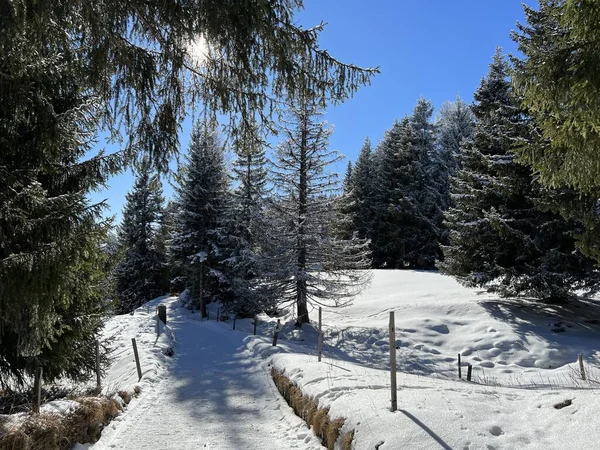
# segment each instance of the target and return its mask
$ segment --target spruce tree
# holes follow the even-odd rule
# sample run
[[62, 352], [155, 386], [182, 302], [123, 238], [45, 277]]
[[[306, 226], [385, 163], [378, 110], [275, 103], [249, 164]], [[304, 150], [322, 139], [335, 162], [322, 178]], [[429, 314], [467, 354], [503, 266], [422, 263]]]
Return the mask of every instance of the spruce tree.
[[436, 260], [440, 256], [438, 245], [441, 221], [441, 181], [434, 178], [435, 172], [434, 156], [435, 130], [430, 120], [433, 110], [430, 103], [422, 98], [415, 107], [413, 114], [394, 124], [377, 147], [374, 158], [377, 162], [376, 178], [373, 199], [374, 222], [373, 233], [373, 251], [374, 267], [385, 268], [411, 268], [428, 269], [433, 268]]
[[268, 194], [267, 179], [267, 162], [264, 142], [257, 124], [253, 122], [240, 136], [233, 147], [237, 157], [234, 163], [233, 171], [238, 187], [233, 191], [230, 210], [228, 214], [228, 238], [230, 245], [229, 252], [224, 260], [231, 286], [231, 294], [225, 302], [225, 306], [237, 315], [248, 317], [260, 312], [275, 310], [276, 302], [265, 281], [268, 261], [266, 237], [269, 233], [270, 224], [266, 212], [266, 199]]
[[[109, 306], [105, 269], [108, 255], [101, 250], [111, 223], [101, 218], [103, 205], [90, 203], [86, 194], [102, 185], [121, 163], [119, 155], [85, 159], [93, 144], [98, 114], [98, 102], [83, 89], [71, 81], [70, 72], [76, 64], [71, 66], [48, 50], [33, 55], [24, 43], [32, 31], [25, 28], [11, 45], [21, 45], [22, 53], [4, 52], [0, 62], [0, 96], [2, 103], [0, 110], [0, 300], [0, 385], [7, 387], [23, 384], [37, 367], [42, 367], [45, 380], [50, 381], [63, 376], [82, 378], [93, 372], [95, 365], [95, 342]], [[17, 70], [11, 70], [15, 57], [25, 63]]]
[[441, 189], [442, 209], [447, 210], [451, 203], [450, 194], [450, 179], [455, 176], [458, 167], [459, 155], [462, 142], [470, 137], [474, 131], [475, 123], [475, 119], [469, 106], [458, 97], [455, 101], [444, 103], [440, 109], [436, 122], [436, 130], [437, 134], [436, 149], [438, 163], [439, 167], [438, 171], [439, 177], [443, 184]]
[[454, 180], [452, 194], [456, 205], [447, 212], [446, 219], [451, 235], [450, 245], [444, 248], [446, 258], [441, 268], [468, 286], [481, 287], [504, 296], [525, 296], [554, 302], [567, 300], [580, 290], [595, 291], [600, 280], [590, 261], [576, 250], [573, 235], [581, 230], [581, 223], [566, 220], [547, 210], [560, 194], [543, 188], [533, 179], [528, 168], [517, 163], [511, 149], [536, 133], [533, 121], [520, 106], [508, 78], [508, 66], [498, 49], [490, 66], [490, 70], [475, 95], [475, 103], [472, 108], [477, 121], [473, 137], [463, 146], [460, 161], [461, 169]]
[[375, 172], [373, 165], [371, 144], [370, 139], [366, 138], [360, 151], [356, 162], [349, 175], [344, 181], [344, 191], [341, 200], [341, 213], [344, 218], [345, 228], [344, 236], [349, 239], [355, 232], [358, 238], [369, 240], [372, 238], [373, 217], [372, 205], [374, 189], [374, 181], [373, 179]]
[[512, 34], [522, 57], [514, 58], [513, 80], [522, 101], [535, 120], [544, 139], [544, 144], [540, 146], [532, 145], [514, 148], [520, 159], [530, 165], [540, 176], [543, 183], [558, 187], [564, 183], [584, 193], [598, 194], [600, 169], [598, 150], [600, 146], [600, 75], [600, 56], [597, 49], [600, 38], [600, 9], [596, 1], [548, 0], [539, 0], [539, 10], [524, 5], [526, 24], [517, 24], [517, 31]]
[[126, 195], [126, 202], [123, 212], [122, 222], [119, 229], [119, 239], [123, 250], [124, 256], [116, 271], [117, 290], [120, 302], [119, 309], [121, 313], [130, 312], [144, 303], [167, 292], [169, 287], [165, 276], [166, 260], [165, 248], [159, 244], [159, 235], [160, 225], [163, 219], [163, 207], [164, 201], [161, 182], [157, 174], [151, 174], [148, 166], [144, 166], [137, 175], [133, 190]]
[[282, 133], [287, 137], [278, 147], [272, 176], [276, 195], [272, 203], [274, 224], [271, 239], [278, 253], [274, 256], [272, 269], [275, 279], [275, 284], [282, 303], [294, 303], [297, 309], [297, 324], [309, 323], [309, 305], [340, 306], [347, 303], [367, 282], [370, 273], [366, 270], [370, 263], [367, 241], [356, 238], [344, 240], [334, 236], [331, 224], [335, 217], [335, 198], [333, 194], [339, 189], [337, 175], [328, 171], [328, 167], [342, 157], [337, 152], [328, 149], [328, 142], [331, 131], [324, 122], [319, 121], [320, 109], [309, 97], [302, 97], [298, 104], [289, 104], [290, 114]]
[[[378, 69], [364, 69], [340, 62], [319, 47], [319, 35], [323, 29], [323, 23], [306, 30], [298, 26], [295, 15], [303, 6], [302, 0], [253, 0], [249, 2], [149, 2], [145, 0], [109, 0], [98, 2], [83, 0], [48, 0], [31, 5], [28, 1], [17, 0], [0, 4], [0, 47], [3, 57], [1, 71], [2, 75], [27, 71], [29, 62], [44, 55], [54, 60], [53, 64], [70, 64], [69, 81], [99, 101], [103, 122], [115, 136], [126, 135], [128, 156], [140, 152], [162, 168], [167, 169], [168, 157], [178, 150], [179, 125], [190, 107], [200, 102], [210, 111], [228, 114], [234, 120], [246, 120], [256, 113], [269, 117], [280, 104], [271, 100], [287, 95], [298, 96], [300, 83], [324, 104], [329, 100], [342, 101], [371, 79]], [[199, 57], [195, 44], [200, 41], [204, 48]], [[239, 127], [230, 127], [233, 133]]]
[[227, 216], [230, 205], [229, 178], [225, 165], [224, 147], [219, 141], [216, 126], [213, 122], [206, 121], [197, 123], [193, 129], [185, 165], [181, 167], [175, 194], [175, 203], [177, 211], [176, 228], [170, 247], [171, 257], [182, 267], [184, 286], [189, 290], [192, 308], [199, 308], [203, 318], [207, 316], [206, 305], [213, 300], [222, 300], [229, 288], [229, 283], [223, 271], [226, 267], [222, 264], [230, 244], [226, 240]]

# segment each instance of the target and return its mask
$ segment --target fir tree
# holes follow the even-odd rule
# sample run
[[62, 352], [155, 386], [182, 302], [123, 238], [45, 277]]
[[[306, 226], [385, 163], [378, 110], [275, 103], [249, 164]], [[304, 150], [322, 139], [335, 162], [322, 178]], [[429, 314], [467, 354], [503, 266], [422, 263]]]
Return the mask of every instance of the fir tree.
[[124, 252], [124, 257], [116, 271], [117, 290], [120, 301], [119, 309], [122, 313], [132, 311], [147, 301], [164, 294], [169, 289], [165, 278], [166, 256], [164, 246], [159, 245], [159, 234], [160, 226], [163, 216], [163, 205], [164, 201], [161, 183], [158, 175], [152, 175], [145, 165], [138, 174], [132, 191], [127, 194], [122, 221], [119, 231], [119, 239]]
[[222, 300], [227, 291], [229, 283], [223, 272], [224, 268], [222, 263], [227, 254], [228, 243], [224, 244], [224, 232], [227, 228], [226, 220], [230, 201], [229, 184], [229, 176], [225, 167], [224, 148], [219, 141], [215, 124], [211, 122], [198, 122], [193, 129], [185, 165], [181, 169], [179, 176], [175, 202], [177, 211], [176, 230], [171, 243], [170, 252], [173, 258], [182, 268], [185, 288], [189, 289], [192, 307], [199, 308], [203, 318], [207, 316], [206, 305], [213, 300]]
[[434, 126], [429, 122], [433, 111], [430, 102], [420, 99], [412, 115], [396, 122], [386, 134], [376, 150], [374, 157], [377, 162], [376, 180], [373, 198], [374, 223], [373, 232], [373, 251], [374, 267], [389, 268], [433, 268], [436, 260], [439, 256], [438, 242], [440, 233], [441, 215], [441, 182], [434, 178], [435, 168], [433, 158], [435, 137]]
[[[233, 119], [246, 120], [256, 113], [269, 116], [279, 105], [270, 99], [298, 95], [300, 83], [324, 104], [329, 100], [342, 101], [371, 79], [378, 69], [362, 69], [351, 64], [343, 64], [319, 47], [318, 39], [324, 24], [306, 30], [298, 26], [295, 14], [303, 5], [302, 0], [254, 0], [250, 3], [226, 2], [148, 2], [144, 0], [107, 0], [102, 2], [49, 0], [31, 5], [24, 0], [0, 4], [0, 47], [3, 53], [1, 75], [26, 71], [30, 62], [42, 55], [70, 64], [69, 81], [101, 102], [99, 110], [105, 123], [115, 135], [126, 134], [127, 152], [130, 156], [143, 149], [141, 153], [166, 170], [169, 156], [177, 151], [179, 126], [189, 107], [201, 101], [209, 111], [226, 113]], [[204, 48], [200, 56], [196, 50], [198, 40]]]
[[328, 166], [342, 158], [337, 152], [327, 149], [331, 131], [324, 122], [319, 122], [320, 110], [307, 96], [296, 105], [290, 105], [290, 117], [283, 131], [286, 138], [278, 147], [273, 174], [276, 197], [272, 204], [275, 222], [271, 239], [275, 243], [278, 254], [273, 260], [273, 270], [279, 295], [283, 302], [295, 303], [297, 310], [297, 324], [309, 323], [309, 305], [343, 305], [366, 284], [369, 272], [361, 269], [369, 268], [369, 254], [366, 241], [355, 238], [346, 240], [336, 238], [330, 225], [335, 217], [335, 198], [331, 195], [338, 190], [337, 176], [328, 171]]
[[453, 185], [454, 207], [449, 210], [446, 217], [451, 233], [450, 245], [444, 249], [446, 258], [441, 268], [468, 286], [484, 287], [503, 296], [527, 296], [548, 301], [565, 301], [579, 290], [595, 291], [600, 279], [594, 270], [591, 261], [575, 250], [573, 235], [581, 229], [581, 224], [571, 221], [567, 222], [558, 215], [548, 211], [548, 206], [556, 200], [558, 193], [544, 189], [532, 179], [528, 168], [516, 163], [512, 148], [535, 132], [533, 122], [521, 108], [508, 79], [508, 66], [499, 50], [494, 57], [489, 73], [476, 93], [473, 109], [477, 122], [473, 138], [462, 147], [461, 166]]
[[373, 177], [375, 173], [373, 166], [371, 142], [366, 138], [360, 151], [356, 162], [345, 185], [343, 195], [341, 200], [342, 204], [342, 216], [346, 219], [342, 222], [347, 224], [344, 236], [350, 239], [355, 232], [360, 239], [370, 240], [372, 236], [373, 218], [372, 206], [374, 189], [374, 182]]
[[[21, 54], [4, 51], [0, 67], [0, 97], [3, 103], [0, 112], [0, 283], [0, 384], [6, 387], [21, 384], [38, 366], [43, 368], [44, 377], [48, 382], [60, 377], [84, 378], [94, 371], [95, 363], [94, 344], [109, 306], [106, 279], [107, 256], [102, 250], [111, 221], [101, 220], [102, 204], [90, 204], [86, 194], [104, 183], [109, 175], [121, 164], [119, 156], [99, 156], [86, 160], [86, 156], [94, 142], [98, 102], [70, 79], [70, 66], [61, 58], [45, 51], [34, 54], [23, 45]], [[32, 31], [25, 28], [11, 45], [22, 45]], [[16, 58], [25, 63], [17, 70], [9, 69]]]
[[520, 159], [530, 165], [540, 174], [542, 182], [560, 188], [564, 183], [584, 193], [598, 194], [600, 169], [598, 150], [600, 146], [600, 75], [600, 56], [597, 48], [600, 37], [600, 9], [596, 1], [540, 0], [538, 10], [524, 6], [527, 23], [517, 25], [518, 31], [512, 34], [523, 57], [514, 59], [513, 81], [524, 104], [535, 120], [544, 138], [544, 143], [539, 146], [531, 145], [514, 148]]
[[256, 123], [252, 123], [242, 134], [234, 147], [236, 157], [233, 170], [238, 186], [233, 192], [229, 217], [229, 241], [231, 245], [230, 251], [224, 262], [228, 270], [228, 276], [231, 283], [231, 295], [224, 305], [237, 315], [249, 317], [259, 312], [274, 310], [276, 304], [265, 280], [269, 257], [266, 252], [268, 244], [265, 238], [269, 233], [270, 224], [267, 218], [265, 200], [268, 194], [265, 144], [259, 133], [259, 129]]
[[475, 123], [475, 119], [471, 111], [470, 107], [459, 98], [452, 102], [445, 102], [440, 109], [436, 123], [437, 135], [436, 150], [439, 167], [438, 171], [439, 177], [443, 184], [441, 189], [442, 209], [447, 210], [451, 203], [450, 196], [450, 179], [455, 176], [458, 166], [459, 155], [462, 142], [470, 137], [474, 131]]

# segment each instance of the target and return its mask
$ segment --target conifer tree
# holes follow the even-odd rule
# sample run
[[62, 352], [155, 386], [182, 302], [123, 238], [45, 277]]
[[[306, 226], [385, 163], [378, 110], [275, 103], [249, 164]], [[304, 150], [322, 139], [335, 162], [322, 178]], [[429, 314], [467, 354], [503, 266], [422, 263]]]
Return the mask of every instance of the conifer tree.
[[130, 312], [147, 301], [164, 294], [169, 290], [165, 275], [166, 261], [166, 253], [164, 247], [160, 245], [159, 238], [160, 225], [163, 218], [163, 207], [164, 201], [161, 182], [157, 174], [151, 174], [148, 166], [144, 166], [137, 175], [133, 190], [126, 195], [126, 202], [123, 212], [123, 216], [119, 231], [119, 239], [124, 253], [124, 257], [116, 271], [117, 290], [120, 301], [119, 309], [121, 313]]
[[514, 148], [520, 159], [531, 166], [540, 176], [543, 183], [562, 188], [563, 183], [585, 193], [598, 194], [600, 169], [598, 150], [600, 143], [600, 75], [600, 58], [597, 48], [600, 37], [600, 9], [596, 1], [550, 0], [540, 0], [538, 10], [524, 5], [526, 24], [517, 24], [517, 31], [512, 34], [523, 57], [514, 58], [513, 81], [523, 103], [534, 118], [544, 139], [542, 146], [531, 145]]
[[228, 114], [233, 119], [247, 120], [256, 113], [268, 116], [279, 106], [270, 99], [287, 95], [297, 97], [300, 83], [324, 105], [328, 100], [342, 101], [371, 79], [378, 69], [364, 69], [340, 62], [319, 47], [318, 39], [324, 23], [306, 30], [298, 26], [294, 15], [303, 7], [303, 0], [254, 0], [242, 4], [236, 1], [222, 2], [149, 2], [145, 0], [107, 0], [102, 2], [49, 0], [32, 4], [23, 0], [17, 0], [0, 4], [0, 46], [3, 50], [2, 74], [26, 72], [29, 63], [42, 55], [71, 64], [70, 82], [98, 100], [104, 124], [115, 134], [126, 134], [128, 157], [139, 152], [165, 170], [169, 156], [178, 150], [179, 125], [189, 106], [202, 102], [210, 112]]
[[[121, 163], [119, 156], [98, 156], [86, 160], [86, 155], [94, 143], [98, 102], [80, 87], [71, 82], [69, 66], [59, 57], [40, 52], [34, 58], [26, 48], [18, 57], [26, 63], [18, 70], [9, 70], [10, 64], [17, 55], [4, 51], [0, 65], [0, 96], [2, 103], [0, 110], [0, 313], [0, 385], [13, 387], [20, 384], [39, 367], [43, 368], [44, 377], [48, 382], [63, 376], [82, 378], [93, 372], [95, 365], [94, 344], [109, 306], [106, 279], [107, 255], [102, 250], [111, 221], [100, 219], [103, 205], [90, 203], [86, 194], [103, 184]], [[31, 30], [24, 29], [15, 43], [23, 41]]]
[[286, 139], [278, 145], [273, 175], [276, 196], [272, 204], [275, 222], [271, 239], [275, 244], [278, 254], [273, 260], [273, 271], [276, 287], [283, 302], [296, 304], [298, 325], [309, 322], [309, 305], [321, 305], [340, 306], [347, 303], [367, 282], [369, 275], [368, 269], [370, 262], [367, 241], [356, 238], [346, 240], [337, 238], [330, 225], [335, 218], [335, 199], [332, 195], [339, 189], [337, 175], [328, 171], [328, 166], [342, 158], [337, 152], [328, 149], [328, 141], [332, 130], [318, 120], [321, 113], [315, 103], [308, 97], [302, 97], [298, 104], [289, 104], [290, 116], [283, 130]]
[[345, 183], [345, 187], [342, 200], [342, 215], [347, 218], [348, 225], [345, 234], [346, 238], [350, 238], [355, 232], [359, 238], [369, 240], [372, 238], [373, 216], [372, 204], [374, 191], [374, 179], [375, 171], [373, 166], [372, 149], [370, 140], [366, 138], [360, 151], [356, 162], [353, 168], [349, 178]]
[[498, 49], [489, 72], [476, 93], [473, 109], [477, 122], [473, 138], [463, 145], [459, 170], [452, 189], [455, 206], [448, 211], [446, 218], [451, 235], [450, 245], [444, 248], [446, 258], [441, 268], [468, 286], [483, 287], [504, 296], [526, 296], [554, 302], [567, 300], [579, 290], [595, 291], [600, 280], [590, 261], [575, 249], [573, 234], [581, 231], [581, 223], [566, 221], [547, 209], [559, 193], [544, 189], [532, 179], [528, 168], [517, 163], [511, 149], [536, 131], [531, 118], [521, 109], [508, 78], [508, 66]]
[[439, 256], [438, 242], [440, 233], [441, 215], [441, 182], [434, 178], [435, 168], [433, 159], [435, 136], [434, 127], [430, 121], [433, 110], [430, 103], [422, 98], [417, 104], [412, 115], [396, 122], [386, 134], [376, 150], [374, 157], [377, 162], [376, 179], [373, 200], [374, 219], [373, 236], [373, 251], [374, 267], [387, 268], [433, 268], [436, 260]]
[[276, 302], [265, 281], [268, 262], [266, 235], [268, 237], [270, 224], [266, 212], [266, 199], [268, 194], [267, 181], [267, 162], [264, 142], [257, 124], [253, 122], [240, 136], [234, 147], [236, 157], [233, 170], [238, 186], [233, 192], [229, 217], [229, 235], [230, 249], [224, 261], [231, 285], [231, 294], [224, 305], [237, 315], [249, 317], [259, 312], [275, 310]]
[[442, 210], [447, 210], [451, 203], [450, 196], [450, 179], [455, 176], [458, 166], [459, 155], [462, 142], [470, 137], [474, 131], [475, 119], [471, 111], [470, 107], [459, 98], [454, 101], [444, 103], [440, 109], [436, 123], [437, 134], [436, 151], [439, 163], [438, 176], [442, 183], [441, 195], [442, 201]]
[[192, 132], [186, 163], [180, 171], [175, 201], [177, 212], [176, 229], [170, 248], [171, 257], [182, 267], [184, 286], [189, 290], [192, 307], [199, 308], [203, 318], [207, 316], [206, 305], [213, 300], [222, 300], [229, 287], [229, 282], [225, 276], [223, 262], [229, 245], [226, 241], [227, 215], [230, 206], [229, 177], [225, 166], [224, 147], [219, 141], [216, 126], [212, 121], [197, 122]]

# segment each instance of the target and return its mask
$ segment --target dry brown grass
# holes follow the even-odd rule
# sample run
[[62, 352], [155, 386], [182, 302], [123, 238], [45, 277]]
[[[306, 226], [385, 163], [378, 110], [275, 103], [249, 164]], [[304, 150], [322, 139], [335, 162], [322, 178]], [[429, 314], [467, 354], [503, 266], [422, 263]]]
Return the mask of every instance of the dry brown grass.
[[343, 440], [342, 438], [341, 450], [352, 450], [352, 444], [354, 437], [354, 430], [351, 430], [351, 431], [345, 434]]
[[[283, 373], [271, 368], [271, 374], [275, 384], [281, 394], [297, 415], [306, 421], [316, 435], [322, 439], [323, 444], [329, 450], [333, 450], [335, 443], [340, 436], [341, 429], [346, 419], [338, 418], [331, 420], [329, 416], [329, 408], [319, 408], [318, 403], [315, 399], [306, 395], [288, 378]], [[342, 443], [342, 450], [351, 450], [354, 431], [351, 431], [344, 436]]]
[[122, 399], [126, 406], [127, 405], [130, 403], [130, 402], [132, 398], [131, 394], [127, 391], [126, 391], [123, 390], [118, 392], [118, 396]]
[[31, 414], [19, 426], [9, 430], [4, 434], [0, 434], [0, 450], [69, 450], [76, 443], [86, 443], [98, 441], [102, 428], [123, 409], [117, 400], [103, 397], [81, 397], [75, 399], [81, 406], [67, 415], [51, 414]]

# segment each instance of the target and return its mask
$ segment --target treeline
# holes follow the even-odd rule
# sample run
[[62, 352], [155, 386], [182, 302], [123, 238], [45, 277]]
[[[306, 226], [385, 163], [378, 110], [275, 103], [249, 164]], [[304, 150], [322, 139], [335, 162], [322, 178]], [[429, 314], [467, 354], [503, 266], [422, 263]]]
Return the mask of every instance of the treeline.
[[267, 161], [263, 136], [257, 124], [252, 122], [233, 143], [234, 163], [231, 171], [226, 162], [226, 150], [213, 121], [199, 121], [193, 130], [185, 162], [178, 170], [174, 199], [165, 206], [158, 174], [152, 175], [145, 165], [141, 168], [132, 191], [128, 194], [118, 238], [123, 258], [115, 273], [120, 312], [131, 311], [145, 302], [167, 291], [186, 292], [189, 306], [206, 318], [208, 302], [220, 301], [224, 311], [243, 317], [250, 317], [260, 312], [276, 312], [282, 305], [295, 305], [298, 325], [309, 322], [309, 309], [317, 305], [337, 306], [347, 302], [364, 286], [369, 277], [369, 271], [370, 257], [367, 239], [336, 234], [334, 225], [342, 220], [335, 194], [340, 190], [337, 177], [328, 167], [342, 156], [327, 148], [331, 129], [318, 117], [322, 114], [316, 104], [303, 97], [297, 104], [289, 104], [288, 114], [280, 129], [284, 138], [278, 145], [272, 161]]
[[354, 234], [371, 242], [374, 268], [440, 269], [470, 287], [481, 287], [506, 297], [523, 296], [551, 302], [564, 302], [578, 294], [593, 294], [598, 290], [600, 275], [591, 256], [598, 254], [585, 235], [600, 225], [599, 217], [587, 214], [584, 222], [581, 211], [590, 210], [589, 198], [564, 185], [556, 188], [543, 186], [530, 167], [518, 162], [515, 151], [526, 154], [549, 144], [513, 86], [511, 78], [514, 69], [498, 49], [488, 71], [474, 95], [474, 102], [470, 107], [460, 100], [443, 105], [434, 123], [432, 105], [420, 98], [412, 114], [394, 123], [375, 148], [366, 140], [354, 165], [349, 165], [345, 178], [342, 210], [347, 217], [343, 227], [346, 237]]

